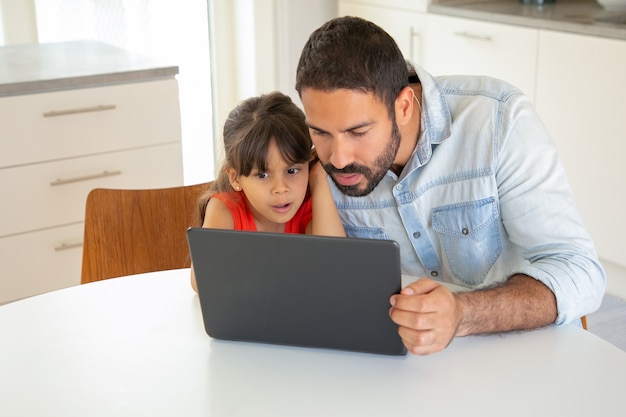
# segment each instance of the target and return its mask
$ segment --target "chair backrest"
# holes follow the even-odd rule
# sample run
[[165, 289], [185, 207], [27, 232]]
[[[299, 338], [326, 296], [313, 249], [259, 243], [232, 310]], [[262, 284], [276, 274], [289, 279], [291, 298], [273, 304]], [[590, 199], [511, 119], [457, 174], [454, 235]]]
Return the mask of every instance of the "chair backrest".
[[210, 183], [170, 188], [137, 190], [107, 189], [100, 188], [92, 190], [87, 197], [85, 219], [81, 282], [85, 283], [122, 276], [140, 273], [189, 267], [190, 259], [186, 235], [187, 228], [194, 225], [198, 207], [198, 196], [210, 187]]

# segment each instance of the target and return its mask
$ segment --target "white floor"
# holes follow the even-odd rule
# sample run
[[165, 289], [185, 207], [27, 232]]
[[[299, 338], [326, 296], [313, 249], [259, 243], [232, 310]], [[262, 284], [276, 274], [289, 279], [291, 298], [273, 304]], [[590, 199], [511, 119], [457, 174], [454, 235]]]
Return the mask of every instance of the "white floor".
[[626, 301], [626, 267], [601, 259], [601, 262], [605, 269], [607, 277], [607, 286], [606, 293], [619, 298]]
[[620, 348], [626, 352], [626, 268], [608, 261], [602, 260], [607, 276], [607, 290], [602, 304], [598, 311], [587, 316], [587, 326], [589, 331], [604, 339]]
[[587, 316], [587, 329], [591, 332], [626, 352], [626, 300], [610, 295], [606, 295], [600, 308], [597, 312]]

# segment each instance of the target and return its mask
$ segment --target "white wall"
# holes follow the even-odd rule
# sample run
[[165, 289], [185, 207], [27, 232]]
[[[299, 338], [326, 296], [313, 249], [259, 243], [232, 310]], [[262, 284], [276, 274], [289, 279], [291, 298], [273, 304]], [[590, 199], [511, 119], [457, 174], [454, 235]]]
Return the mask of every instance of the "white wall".
[[300, 103], [294, 88], [296, 67], [300, 52], [310, 33], [326, 21], [337, 15], [337, 0], [209, 0], [212, 32], [212, 70], [214, 90], [214, 99], [215, 153], [219, 160], [221, 153], [221, 129], [229, 111], [241, 101], [249, 97], [276, 90], [280, 91], [291, 96], [296, 103]]
[[321, 0], [315, 1], [295, 0], [277, 0], [277, 19], [280, 23], [277, 27], [277, 50], [279, 51], [277, 73], [277, 89], [290, 95], [295, 102], [300, 103], [295, 88], [296, 67], [300, 56], [301, 50], [311, 33], [325, 22], [337, 16], [338, 5], [336, 0]]
[[34, 10], [34, 0], [0, 0], [0, 46], [5, 45], [32, 43], [37, 41], [37, 31]]

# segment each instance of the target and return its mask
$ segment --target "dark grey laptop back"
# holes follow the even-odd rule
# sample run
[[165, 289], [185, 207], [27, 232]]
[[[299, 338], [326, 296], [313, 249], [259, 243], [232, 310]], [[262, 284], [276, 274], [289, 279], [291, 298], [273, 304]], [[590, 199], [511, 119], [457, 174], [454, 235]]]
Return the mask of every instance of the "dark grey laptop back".
[[405, 350], [397, 331], [397, 327], [389, 317], [389, 297], [401, 289], [400, 257], [398, 244], [392, 241], [323, 237], [307, 235], [279, 234], [198, 228], [189, 228], [188, 238], [206, 332], [213, 338], [359, 351], [386, 354], [404, 354]]

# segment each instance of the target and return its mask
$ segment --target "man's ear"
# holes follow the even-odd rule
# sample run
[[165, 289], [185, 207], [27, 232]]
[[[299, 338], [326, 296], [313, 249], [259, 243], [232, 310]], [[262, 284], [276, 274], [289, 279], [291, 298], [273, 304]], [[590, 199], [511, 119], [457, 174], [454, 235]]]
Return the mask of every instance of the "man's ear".
[[401, 126], [407, 123], [411, 120], [413, 113], [415, 110], [415, 104], [413, 100], [414, 93], [411, 87], [407, 86], [408, 87], [403, 88], [397, 96], [395, 102], [396, 122]]

